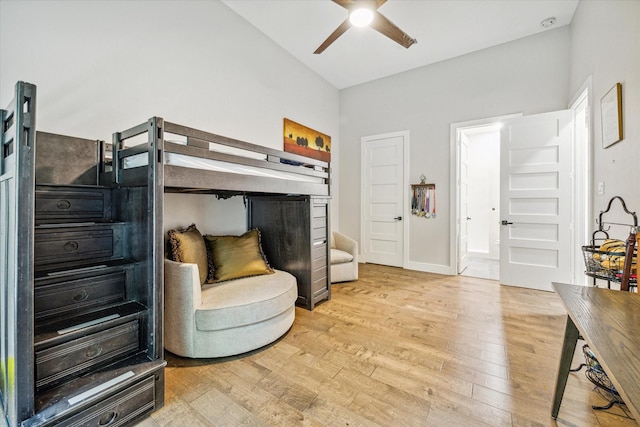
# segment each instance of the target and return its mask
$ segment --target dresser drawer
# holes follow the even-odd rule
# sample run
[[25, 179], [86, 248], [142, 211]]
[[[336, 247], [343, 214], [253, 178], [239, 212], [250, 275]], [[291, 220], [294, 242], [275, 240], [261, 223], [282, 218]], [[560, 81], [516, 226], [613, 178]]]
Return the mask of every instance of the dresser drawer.
[[321, 198], [311, 198], [311, 216], [316, 217], [327, 216], [327, 212], [329, 205], [329, 199]]
[[34, 263], [36, 267], [50, 264], [77, 261], [88, 261], [92, 262], [119, 258], [123, 256], [122, 241], [122, 224], [115, 223], [113, 224], [96, 224], [74, 227], [36, 227], [34, 243]]
[[68, 378], [79, 375], [97, 366], [138, 350], [140, 345], [139, 328], [139, 322], [135, 320], [111, 328], [60, 344], [44, 350], [36, 351], [35, 355], [36, 369], [36, 387], [39, 389], [46, 386], [52, 385]]
[[312, 228], [316, 229], [319, 228], [326, 228], [326, 217], [320, 217], [318, 218], [312, 218]]
[[65, 222], [83, 220], [105, 221], [110, 218], [105, 217], [105, 212], [110, 211], [110, 194], [107, 189], [99, 188], [93, 189], [87, 188], [77, 189], [65, 187], [39, 187], [36, 189], [35, 206], [35, 218], [36, 224], [48, 222]]
[[319, 242], [325, 242], [327, 237], [327, 231], [326, 227], [322, 226], [324, 227], [314, 228], [312, 230], [312, 240], [314, 243]]
[[88, 277], [35, 287], [34, 294], [34, 310], [36, 319], [45, 319], [54, 316], [64, 316], [69, 314], [81, 312], [93, 307], [103, 306], [107, 304], [125, 300], [125, 293], [126, 275], [125, 271], [119, 271], [114, 273]]
[[327, 213], [327, 206], [326, 204], [322, 204], [318, 205], [319, 204], [314, 204], [312, 208], [312, 218], [324, 218], [326, 221]]
[[153, 411], [155, 407], [155, 385], [154, 376], [152, 375], [116, 394], [106, 399], [98, 404], [67, 419], [57, 425], [67, 427], [91, 427], [108, 426], [112, 427], [125, 425], [144, 415]]
[[318, 296], [323, 294], [328, 293], [328, 284], [326, 275], [323, 276], [316, 279], [312, 282], [312, 287], [311, 292], [315, 301], [318, 301]]
[[[327, 249], [327, 242], [317, 242], [318, 244], [314, 243], [312, 251], [312, 260], [314, 261], [320, 258], [325, 258], [324, 265], [326, 265]], [[314, 267], [314, 269], [316, 268], [318, 267]]]
[[318, 268], [312, 270], [311, 279], [314, 283], [319, 280], [326, 278], [327, 274], [327, 268], [326, 263], [322, 266]]
[[320, 269], [326, 269], [327, 265], [327, 260], [326, 245], [322, 245], [322, 246], [318, 248], [314, 248], [312, 256], [311, 264], [312, 272]]

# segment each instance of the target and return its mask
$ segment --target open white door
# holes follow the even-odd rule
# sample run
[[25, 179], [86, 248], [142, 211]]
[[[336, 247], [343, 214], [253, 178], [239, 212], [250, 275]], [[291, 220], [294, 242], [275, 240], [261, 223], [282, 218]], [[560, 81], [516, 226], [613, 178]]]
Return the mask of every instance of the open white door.
[[552, 291], [551, 282], [569, 282], [571, 278], [571, 175], [571, 147], [572, 141], [571, 112], [567, 110], [507, 120], [501, 130], [501, 197], [500, 282], [504, 284]]
[[363, 238], [364, 256], [366, 262], [399, 267], [403, 267], [403, 250], [404, 245], [403, 218], [405, 194], [407, 191], [404, 187], [404, 146], [408, 133], [404, 132], [362, 138], [363, 218]]
[[468, 222], [470, 219], [468, 215], [468, 178], [469, 172], [468, 149], [469, 140], [465, 134], [460, 131], [460, 200], [459, 205], [460, 209], [459, 220], [460, 237], [459, 238], [458, 273], [462, 273], [468, 266]]

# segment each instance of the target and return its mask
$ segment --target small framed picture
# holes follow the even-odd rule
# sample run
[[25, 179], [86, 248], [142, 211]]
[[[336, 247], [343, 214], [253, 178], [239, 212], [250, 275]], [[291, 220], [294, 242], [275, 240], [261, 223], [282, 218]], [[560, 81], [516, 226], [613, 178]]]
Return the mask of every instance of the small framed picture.
[[606, 148], [623, 139], [622, 110], [622, 90], [621, 83], [617, 83], [601, 98], [601, 114], [602, 136], [602, 147]]

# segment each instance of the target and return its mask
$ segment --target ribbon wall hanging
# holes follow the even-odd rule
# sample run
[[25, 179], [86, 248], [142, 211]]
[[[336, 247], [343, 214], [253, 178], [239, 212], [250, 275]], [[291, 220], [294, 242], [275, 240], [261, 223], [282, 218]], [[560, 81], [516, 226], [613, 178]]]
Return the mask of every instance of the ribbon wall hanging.
[[436, 217], [436, 186], [432, 183], [424, 183], [424, 176], [421, 176], [421, 184], [411, 184], [412, 195], [411, 208], [411, 214], [428, 219]]

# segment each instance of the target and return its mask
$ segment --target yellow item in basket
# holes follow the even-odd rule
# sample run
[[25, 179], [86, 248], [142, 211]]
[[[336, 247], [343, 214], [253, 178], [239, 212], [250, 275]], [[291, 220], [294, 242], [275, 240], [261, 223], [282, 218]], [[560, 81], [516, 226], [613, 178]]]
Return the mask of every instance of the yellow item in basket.
[[[614, 257], [601, 262], [601, 266], [606, 269], [615, 270], [623, 270], [625, 263], [625, 257]], [[637, 258], [634, 257], [632, 260], [632, 270], [636, 269], [637, 262]]]
[[[594, 254], [594, 259], [596, 255], [599, 255], [597, 259], [601, 261], [601, 267], [610, 270], [621, 271], [624, 269], [626, 254], [626, 243], [618, 240], [610, 239], [601, 244], [600, 252], [607, 252], [605, 253]], [[637, 272], [637, 246], [634, 250], [633, 256], [631, 261], [632, 265], [631, 269], [633, 274]]]
[[606, 239], [601, 245], [599, 249], [599, 253], [594, 253], [592, 257], [594, 260], [599, 261], [606, 260], [609, 255], [607, 252], [612, 252], [621, 253], [624, 257], [625, 249], [626, 245], [624, 241], [616, 239]]
[[625, 241], [617, 239], [606, 239], [601, 245], [601, 250], [606, 250], [610, 247], [625, 246]]
[[600, 247], [600, 251], [607, 252], [616, 251], [620, 249], [624, 250], [626, 246], [626, 244], [624, 241], [616, 239], [607, 239], [602, 243]]

